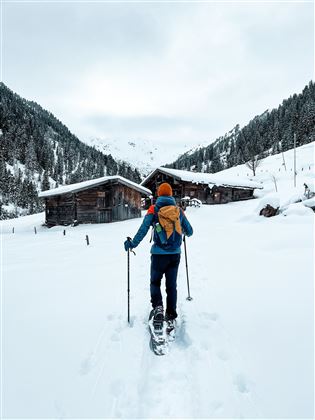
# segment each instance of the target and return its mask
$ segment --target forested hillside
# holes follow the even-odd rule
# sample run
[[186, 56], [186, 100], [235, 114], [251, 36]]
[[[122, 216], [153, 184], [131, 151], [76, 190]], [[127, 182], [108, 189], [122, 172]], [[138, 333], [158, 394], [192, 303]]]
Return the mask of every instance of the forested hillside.
[[40, 211], [42, 205], [37, 196], [38, 191], [56, 187], [62, 184], [67, 184], [108, 175], [114, 175], [118, 174], [135, 181], [140, 182], [140, 175], [138, 171], [133, 169], [127, 164], [115, 161], [111, 155], [107, 155], [83, 143], [63, 124], [49, 112], [40, 107], [37, 103], [28, 101], [13, 92], [1, 82], [0, 84], [0, 215], [1, 219]]
[[242, 164], [256, 158], [261, 158], [293, 148], [294, 136], [294, 132], [296, 135], [296, 145], [300, 146], [315, 140], [315, 83], [311, 81], [304, 89], [301, 94], [295, 94], [288, 99], [284, 100], [278, 108], [271, 111], [267, 111], [251, 120], [247, 125], [240, 129], [239, 125], [233, 128], [230, 132], [219, 138], [208, 146], [200, 148], [188, 152], [182, 155], [175, 161], [171, 164], [166, 166], [173, 168], [191, 170], [214, 173], [230, 167]]
[[[37, 195], [38, 191], [53, 188], [57, 186], [108, 175], [118, 174], [140, 183], [141, 177], [139, 171], [132, 168], [129, 164], [116, 160], [111, 156], [83, 143], [63, 124], [49, 112], [40, 107], [37, 103], [25, 100], [1, 83], [0, 85], [0, 218], [16, 217], [21, 214], [29, 214], [42, 210], [42, 205]], [[269, 110], [251, 120], [243, 129], [238, 125], [229, 132], [208, 146], [189, 151], [167, 166], [175, 168], [214, 173], [249, 161], [291, 149], [293, 145], [294, 133], [296, 134], [296, 145], [300, 146], [315, 140], [315, 84], [311, 81], [300, 94], [296, 94], [285, 100], [277, 109]]]

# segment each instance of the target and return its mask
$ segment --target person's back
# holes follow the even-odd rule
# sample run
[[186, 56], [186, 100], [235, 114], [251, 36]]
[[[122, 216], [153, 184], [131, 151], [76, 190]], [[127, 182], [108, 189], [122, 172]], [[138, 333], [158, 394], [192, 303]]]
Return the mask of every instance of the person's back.
[[193, 230], [182, 209], [176, 206], [175, 200], [172, 196], [172, 187], [168, 184], [163, 182], [158, 189], [158, 198], [155, 205], [151, 205], [137, 233], [133, 239], [125, 241], [125, 249], [134, 248], [138, 245], [145, 236], [152, 225], [154, 230], [153, 237], [153, 244], [151, 248], [151, 279], [150, 283], [151, 301], [153, 309], [153, 313], [154, 318], [163, 316], [163, 302], [160, 288], [163, 275], [165, 274], [167, 294], [165, 320], [174, 320], [177, 316], [176, 308], [177, 300], [177, 275], [180, 259], [182, 239], [182, 234], [189, 236], [193, 235]]

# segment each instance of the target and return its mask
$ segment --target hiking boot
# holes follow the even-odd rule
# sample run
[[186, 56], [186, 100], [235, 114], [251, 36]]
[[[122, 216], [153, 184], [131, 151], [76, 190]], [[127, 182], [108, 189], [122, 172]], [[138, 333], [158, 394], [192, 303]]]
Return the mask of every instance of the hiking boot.
[[171, 314], [172, 313], [165, 312], [165, 321], [175, 321], [175, 320], [177, 317], [177, 313], [175, 312]]
[[164, 313], [163, 306], [156, 306], [153, 311], [153, 318], [155, 322], [163, 322], [164, 320]]
[[174, 319], [170, 320], [168, 320], [167, 323], [167, 333], [169, 333], [175, 329], [176, 324], [176, 320]]

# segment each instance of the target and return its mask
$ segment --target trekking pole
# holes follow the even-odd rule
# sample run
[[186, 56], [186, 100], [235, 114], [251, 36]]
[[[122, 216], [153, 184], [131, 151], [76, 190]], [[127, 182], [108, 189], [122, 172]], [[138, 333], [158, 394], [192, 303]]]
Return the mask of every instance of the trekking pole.
[[184, 245], [185, 255], [186, 271], [187, 281], [188, 295], [187, 300], [190, 301], [193, 299], [190, 295], [189, 277], [188, 270], [187, 254], [186, 243], [186, 237], [185, 234], [183, 239]]
[[[128, 305], [128, 313], [127, 320], [128, 318], [128, 323], [130, 326], [130, 251], [134, 253], [135, 256], [135, 252], [132, 249], [128, 248], [127, 255], [127, 287]], [[126, 238], [128, 239], [126, 240], [131, 241], [131, 238], [129, 237]]]

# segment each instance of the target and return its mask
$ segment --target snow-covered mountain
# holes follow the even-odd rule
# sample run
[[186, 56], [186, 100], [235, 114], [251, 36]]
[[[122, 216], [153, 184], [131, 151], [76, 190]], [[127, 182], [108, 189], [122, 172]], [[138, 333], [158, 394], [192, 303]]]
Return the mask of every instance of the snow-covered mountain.
[[86, 143], [107, 155], [111, 154], [114, 159], [118, 161], [124, 161], [136, 168], [144, 176], [157, 167], [161, 166], [176, 159], [180, 153], [183, 153], [189, 146], [185, 144], [183, 145], [177, 145], [170, 142], [168, 144], [158, 143], [148, 139], [133, 139], [129, 140], [123, 139], [109, 139], [94, 138], [86, 140]]

